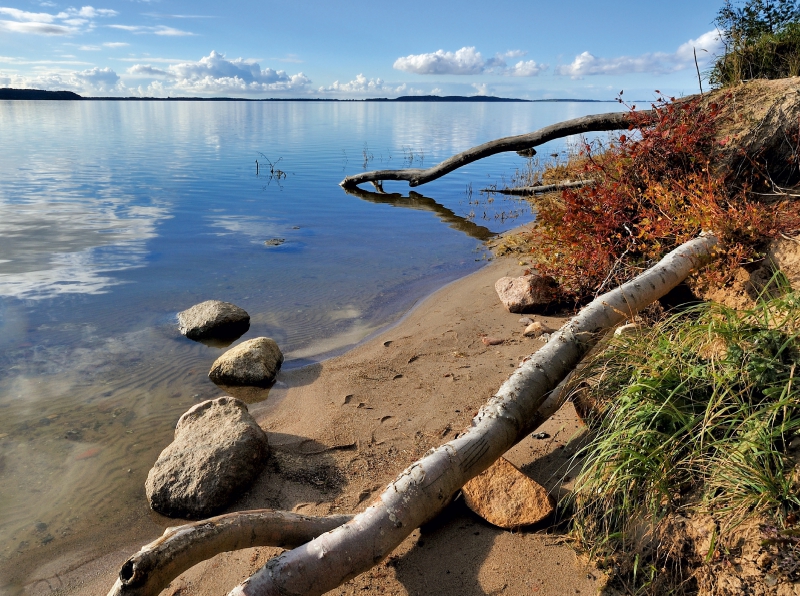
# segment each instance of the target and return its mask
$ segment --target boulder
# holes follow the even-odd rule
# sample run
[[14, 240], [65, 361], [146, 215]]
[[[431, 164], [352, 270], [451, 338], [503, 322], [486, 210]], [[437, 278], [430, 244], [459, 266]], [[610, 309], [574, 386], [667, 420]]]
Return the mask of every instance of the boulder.
[[227, 351], [214, 362], [208, 375], [215, 384], [226, 386], [256, 386], [261, 387], [270, 385], [274, 381], [283, 361], [283, 355], [276, 342], [270, 338], [260, 337], [244, 342]]
[[248, 486], [262, 469], [269, 452], [267, 436], [248, 412], [246, 405], [237, 399], [225, 396], [197, 404], [182, 415], [176, 426], [174, 441], [161, 452], [145, 483], [146, 494], [152, 509], [166, 516], [185, 518], [205, 518], [219, 511]]
[[472, 511], [493, 525], [507, 529], [514, 529], [539, 522], [551, 514], [555, 508], [553, 500], [544, 488], [524, 474], [512, 464], [502, 457], [488, 469], [466, 483], [461, 491], [466, 504]]
[[495, 289], [500, 299], [509, 312], [518, 313], [544, 308], [553, 300], [555, 293], [555, 285], [553, 279], [534, 274], [518, 277], [503, 277], [496, 282]]
[[179, 313], [178, 312], [179, 329], [182, 334], [191, 339], [200, 339], [218, 337], [238, 337], [248, 330], [250, 318], [249, 314], [241, 308], [233, 304], [216, 300], [207, 300]]

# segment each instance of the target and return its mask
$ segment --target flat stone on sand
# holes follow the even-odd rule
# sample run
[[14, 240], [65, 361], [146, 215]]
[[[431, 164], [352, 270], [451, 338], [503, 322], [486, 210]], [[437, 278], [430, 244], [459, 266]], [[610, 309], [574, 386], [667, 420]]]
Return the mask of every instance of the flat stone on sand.
[[475, 513], [493, 525], [506, 529], [513, 529], [536, 523], [550, 515], [554, 508], [553, 500], [544, 488], [524, 474], [512, 464], [502, 457], [488, 469], [464, 485], [462, 492], [466, 504]]
[[250, 316], [245, 310], [231, 303], [215, 300], [209, 300], [198, 304], [178, 314], [180, 332], [191, 339], [199, 339], [215, 337], [240, 337], [249, 327]]
[[519, 277], [502, 277], [495, 283], [495, 289], [501, 301], [508, 311], [512, 313], [521, 313], [546, 307], [552, 301], [554, 293], [554, 287], [552, 279], [533, 274]]
[[152, 509], [164, 515], [185, 518], [203, 518], [216, 513], [250, 485], [263, 466], [269, 453], [267, 436], [248, 412], [247, 406], [237, 399], [225, 396], [197, 404], [182, 415], [176, 426], [174, 440], [161, 453], [148, 475], [145, 485], [147, 497]]
[[273, 382], [282, 364], [284, 357], [276, 342], [270, 338], [258, 337], [244, 342], [227, 351], [214, 362], [208, 375], [211, 380], [218, 385], [239, 386], [267, 386]]

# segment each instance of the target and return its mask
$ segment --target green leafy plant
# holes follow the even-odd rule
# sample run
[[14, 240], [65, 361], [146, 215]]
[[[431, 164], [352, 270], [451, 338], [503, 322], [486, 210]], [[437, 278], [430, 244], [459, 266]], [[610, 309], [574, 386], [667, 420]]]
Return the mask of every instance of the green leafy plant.
[[773, 79], [800, 75], [800, 6], [796, 0], [749, 0], [742, 5], [735, 5], [729, 0], [720, 10], [715, 21], [720, 31], [725, 48], [724, 54], [718, 57], [709, 75], [710, 84], [720, 87], [732, 86], [744, 80], [760, 78]]

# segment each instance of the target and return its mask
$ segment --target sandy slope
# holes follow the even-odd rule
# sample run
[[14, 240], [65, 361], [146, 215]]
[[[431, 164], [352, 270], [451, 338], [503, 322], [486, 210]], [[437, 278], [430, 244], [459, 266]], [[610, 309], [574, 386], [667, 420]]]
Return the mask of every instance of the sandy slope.
[[[317, 514], [360, 511], [410, 462], [464, 428], [480, 406], [500, 385], [520, 360], [544, 343], [523, 337], [520, 316], [505, 312], [492, 287], [499, 276], [522, 273], [516, 261], [502, 259], [432, 295], [393, 328], [344, 355], [304, 369], [283, 372], [267, 400], [249, 407], [268, 434], [274, 455], [254, 487], [229, 510], [271, 507]], [[470, 512], [459, 498], [430, 526], [414, 532], [388, 560], [332, 593], [443, 594], [595, 594], [602, 584], [603, 575], [580, 561], [554, 528], [538, 527], [512, 533], [492, 527]], [[575, 442], [581, 426], [569, 404], [543, 428], [550, 436], [547, 440], [528, 438], [510, 452], [508, 458], [538, 481], [557, 493]], [[195, 568], [173, 582], [165, 594], [198, 595], [224, 594], [279, 550], [262, 548], [221, 555]], [[97, 562], [57, 576], [59, 593], [105, 594], [125, 553], [114, 553]], [[45, 581], [30, 585], [27, 593], [53, 594]], [[505, 339], [503, 345], [486, 347], [481, 340], [482, 334]], [[542, 318], [552, 326], [558, 326], [559, 318]]]

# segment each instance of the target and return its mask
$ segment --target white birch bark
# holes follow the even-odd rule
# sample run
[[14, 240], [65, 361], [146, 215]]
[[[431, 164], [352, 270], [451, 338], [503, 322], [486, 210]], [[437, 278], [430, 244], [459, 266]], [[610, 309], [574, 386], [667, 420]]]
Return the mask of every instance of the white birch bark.
[[230, 596], [307, 596], [323, 594], [372, 567], [389, 555], [413, 530], [436, 516], [466, 482], [487, 468], [529, 431], [538, 411], [550, 393], [572, 370], [605, 330], [611, 328], [662, 296], [685, 279], [690, 272], [709, 261], [717, 244], [716, 236], [704, 235], [682, 245], [667, 255], [655, 266], [631, 281], [597, 298], [566, 323], [541, 349], [524, 361], [479, 412], [466, 432], [455, 439], [429, 452], [402, 472], [370, 507], [347, 523], [271, 560], [251, 577], [230, 592]]
[[296, 547], [352, 519], [353, 515], [338, 515], [323, 517], [312, 517], [293, 513], [269, 510], [254, 510], [227, 514], [180, 526], [167, 528], [162, 536], [145, 546], [123, 564], [118, 579], [107, 596], [156, 596], [176, 577], [189, 568], [222, 552], [237, 550], [259, 546]]

